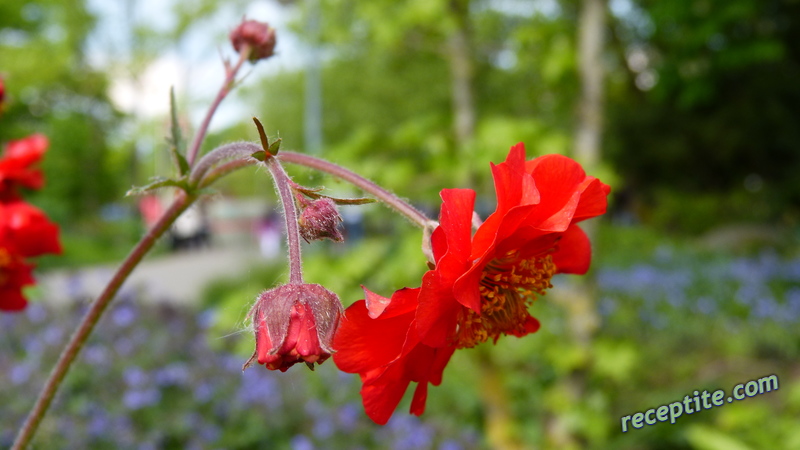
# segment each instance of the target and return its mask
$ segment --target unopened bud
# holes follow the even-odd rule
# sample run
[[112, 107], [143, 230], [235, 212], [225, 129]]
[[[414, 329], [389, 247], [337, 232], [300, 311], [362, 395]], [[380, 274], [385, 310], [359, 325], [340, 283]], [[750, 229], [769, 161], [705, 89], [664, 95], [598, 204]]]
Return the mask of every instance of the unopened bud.
[[343, 221], [341, 216], [338, 211], [335, 203], [332, 199], [323, 197], [313, 201], [307, 206], [303, 210], [298, 220], [301, 235], [306, 242], [317, 240], [321, 240], [327, 238], [337, 242], [343, 241], [344, 237], [339, 227]]
[[255, 359], [260, 364], [265, 365], [267, 369], [285, 371], [295, 363], [304, 362], [313, 370], [313, 364], [320, 364], [329, 358], [334, 351], [332, 347], [333, 338], [343, 312], [341, 302], [336, 294], [317, 284], [287, 284], [264, 292], [258, 298], [250, 313], [256, 340], [256, 348], [253, 355], [243, 367], [247, 368]]
[[274, 50], [276, 43], [276, 35], [275, 30], [266, 23], [260, 22], [253, 20], [244, 20], [229, 35], [230, 39], [235, 50], [239, 53], [245, 45], [250, 48], [249, 60], [253, 62], [270, 57], [274, 54]]

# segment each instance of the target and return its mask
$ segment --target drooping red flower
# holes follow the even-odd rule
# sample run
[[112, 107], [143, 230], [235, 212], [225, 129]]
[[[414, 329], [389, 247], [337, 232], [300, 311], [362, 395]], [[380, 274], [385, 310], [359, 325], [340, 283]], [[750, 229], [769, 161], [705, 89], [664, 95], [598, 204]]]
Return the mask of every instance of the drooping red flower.
[[24, 309], [27, 303], [21, 291], [24, 286], [35, 284], [31, 272], [34, 266], [25, 262], [26, 258], [34, 257], [49, 253], [58, 254], [62, 251], [58, 238], [58, 226], [48, 220], [42, 211], [22, 201], [13, 201], [5, 203], [0, 202], [0, 310], [13, 311]]
[[43, 134], [34, 134], [23, 139], [11, 141], [6, 145], [5, 150], [0, 160], [0, 201], [8, 201], [18, 198], [17, 187], [21, 186], [31, 189], [40, 189], [44, 183], [42, 171], [32, 166], [40, 161], [48, 146], [48, 140]]
[[525, 162], [524, 145], [518, 144], [512, 148], [505, 162], [492, 166], [498, 208], [472, 233], [475, 192], [468, 189], [446, 189], [441, 192], [443, 203], [440, 214], [440, 224], [430, 237], [436, 267], [424, 274], [421, 288], [399, 290], [387, 299], [367, 291], [366, 299], [347, 308], [344, 321], [336, 335], [334, 361], [342, 371], [359, 374], [363, 383], [361, 393], [366, 412], [376, 423], [386, 423], [412, 381], [418, 383], [411, 403], [411, 414], [424, 413], [428, 383], [439, 385], [445, 365], [456, 349], [472, 347], [490, 339], [496, 341], [500, 335], [523, 336], [538, 330], [540, 324], [528, 311], [528, 307], [551, 286], [551, 277], [558, 273], [584, 274], [588, 269], [591, 257], [590, 240], [575, 223], [605, 213], [610, 188], [593, 177], [587, 176], [578, 163], [562, 155], [547, 155]]
[[257, 348], [242, 369], [247, 368], [254, 360], [271, 370], [279, 370], [283, 372], [296, 363], [304, 362], [313, 370], [313, 364], [321, 364], [333, 354], [332, 343], [342, 312], [342, 306], [337, 295], [318, 284], [286, 284], [264, 292], [258, 298], [249, 315], [253, 325]]

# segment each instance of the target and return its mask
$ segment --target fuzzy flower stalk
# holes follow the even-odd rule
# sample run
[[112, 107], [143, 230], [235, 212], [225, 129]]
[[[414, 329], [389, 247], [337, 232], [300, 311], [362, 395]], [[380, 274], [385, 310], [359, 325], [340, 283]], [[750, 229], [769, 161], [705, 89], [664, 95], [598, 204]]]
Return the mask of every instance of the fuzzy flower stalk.
[[[289, 283], [266, 291], [259, 295], [248, 316], [252, 324], [256, 345], [253, 355], [243, 366], [243, 371], [255, 361], [271, 370], [285, 371], [296, 363], [303, 362], [313, 371], [315, 364], [321, 364], [333, 354], [333, 339], [343, 313], [341, 302], [336, 294], [317, 284], [304, 283], [302, 272], [300, 235], [302, 223], [303, 235], [307, 238], [331, 231], [311, 231], [319, 224], [326, 229], [329, 223], [337, 222], [331, 216], [330, 206], [335, 212], [335, 205], [322, 206], [322, 211], [317, 211], [319, 203], [309, 202], [304, 203], [305, 212], [311, 210], [310, 216], [299, 217], [296, 205], [294, 183], [288, 176], [275, 155], [279, 148], [279, 140], [274, 144], [270, 144], [260, 123], [255, 120], [261, 136], [264, 153], [264, 162], [271, 174], [283, 208], [289, 252], [290, 278]], [[297, 201], [302, 199], [299, 195]]]

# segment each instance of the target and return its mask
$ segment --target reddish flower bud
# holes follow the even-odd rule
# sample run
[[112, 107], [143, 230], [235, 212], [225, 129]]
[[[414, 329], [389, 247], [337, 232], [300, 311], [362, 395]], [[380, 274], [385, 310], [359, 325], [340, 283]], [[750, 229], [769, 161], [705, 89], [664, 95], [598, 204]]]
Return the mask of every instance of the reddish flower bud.
[[276, 34], [274, 29], [265, 23], [252, 20], [243, 20], [241, 24], [230, 33], [229, 37], [235, 50], [239, 53], [245, 45], [250, 47], [249, 61], [253, 62], [270, 57], [274, 54], [274, 50], [276, 43]]
[[311, 202], [308, 206], [304, 208], [298, 220], [301, 235], [306, 242], [327, 238], [337, 242], [343, 241], [344, 237], [339, 227], [343, 220], [338, 211], [335, 202], [329, 198], [321, 198]]
[[330, 357], [334, 351], [331, 346], [343, 309], [337, 295], [318, 284], [288, 284], [263, 292], [258, 298], [249, 315], [253, 325], [256, 341], [256, 348], [254, 353], [244, 366], [245, 369], [255, 360], [269, 369], [285, 371], [295, 363], [304, 362], [313, 370], [313, 363], [320, 364]]

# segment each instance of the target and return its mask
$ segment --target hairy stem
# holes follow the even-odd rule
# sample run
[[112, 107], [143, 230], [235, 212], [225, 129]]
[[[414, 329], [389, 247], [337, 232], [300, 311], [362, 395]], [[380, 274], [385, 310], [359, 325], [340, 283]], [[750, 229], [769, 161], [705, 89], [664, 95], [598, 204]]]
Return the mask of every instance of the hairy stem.
[[208, 129], [211, 120], [222, 101], [232, 89], [236, 75], [242, 65], [248, 58], [251, 50], [250, 46], [244, 45], [239, 55], [239, 59], [233, 67], [229, 67], [226, 61], [226, 77], [217, 95], [206, 114], [191, 144], [187, 153], [187, 161], [190, 167], [192, 167]]
[[259, 164], [261, 161], [254, 158], [248, 159], [236, 159], [220, 165], [206, 173], [200, 181], [197, 188], [202, 189], [207, 187], [215, 182], [220, 178], [238, 169], [253, 165]]
[[251, 157], [252, 153], [261, 152], [262, 148], [255, 144], [250, 142], [235, 142], [227, 144], [221, 146], [203, 156], [192, 169], [190, 179], [190, 183], [198, 183], [202, 180], [206, 185], [205, 177], [206, 173], [212, 170], [216, 171], [215, 166], [222, 161], [230, 159], [237, 161], [243, 161], [252, 160], [252, 163], [260, 162], [256, 159]]
[[274, 182], [279, 194], [283, 209], [286, 226], [286, 231], [289, 253], [290, 275], [290, 284], [304, 284], [302, 272], [301, 248], [297, 209], [291, 186], [292, 182], [279, 162], [273, 157], [268, 157], [265, 162], [272, 175]]
[[316, 157], [288, 151], [283, 151], [276, 157], [280, 160], [304, 166], [325, 172], [349, 182], [362, 190], [371, 194], [422, 228], [424, 228], [430, 224], [431, 220], [420, 211], [407, 202], [401, 199], [394, 194], [371, 181], [353, 172], [338, 165]]
[[26, 420], [19, 432], [12, 447], [13, 450], [22, 450], [28, 445], [50, 405], [55, 394], [77, 356], [103, 313], [123, 283], [157, 240], [179, 216], [184, 211], [193, 203], [196, 197], [180, 192], [174, 202], [164, 214], [131, 251], [100, 295], [86, 313], [58, 360]]

